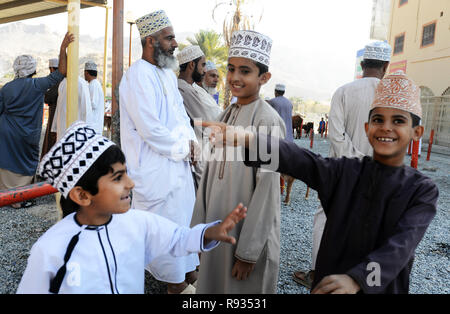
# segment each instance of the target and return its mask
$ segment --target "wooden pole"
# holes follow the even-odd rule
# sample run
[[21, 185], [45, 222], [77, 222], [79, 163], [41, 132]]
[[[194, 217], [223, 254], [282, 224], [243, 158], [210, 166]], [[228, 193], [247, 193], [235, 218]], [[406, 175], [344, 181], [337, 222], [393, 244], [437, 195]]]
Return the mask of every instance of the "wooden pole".
[[131, 67], [132, 51], [132, 27], [134, 23], [130, 22], [128, 22], [130, 25], [130, 31], [129, 48], [129, 67]]
[[80, 0], [68, 0], [68, 31], [75, 36], [75, 40], [69, 45], [68, 50], [67, 73], [67, 100], [66, 123], [66, 128], [67, 128], [78, 119], [78, 86], [79, 64], [79, 32], [80, 10]]
[[113, 58], [112, 67], [112, 112], [111, 135], [112, 140], [117, 144], [120, 144], [119, 130], [119, 119], [118, 115], [119, 111], [118, 100], [116, 97], [116, 90], [118, 89], [123, 73], [123, 35], [124, 13], [124, 0], [114, 0], [113, 13], [113, 45], [112, 60]]
[[427, 159], [425, 160], [430, 161], [430, 158], [432, 146], [434, 138], [435, 131], [433, 130], [431, 130], [431, 132], [429, 142], [428, 148]]

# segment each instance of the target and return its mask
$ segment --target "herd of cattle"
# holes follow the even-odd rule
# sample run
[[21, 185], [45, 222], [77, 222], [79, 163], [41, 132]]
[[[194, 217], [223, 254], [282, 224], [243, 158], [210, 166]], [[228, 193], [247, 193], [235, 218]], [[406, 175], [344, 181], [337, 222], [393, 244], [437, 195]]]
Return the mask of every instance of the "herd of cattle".
[[295, 136], [295, 139], [299, 139], [301, 138], [302, 130], [304, 130], [305, 137], [309, 137], [311, 135], [311, 131], [314, 127], [314, 123], [312, 122], [308, 122], [305, 124], [303, 124], [303, 120], [301, 116], [299, 115], [294, 115], [292, 118], [292, 122], [293, 132]]

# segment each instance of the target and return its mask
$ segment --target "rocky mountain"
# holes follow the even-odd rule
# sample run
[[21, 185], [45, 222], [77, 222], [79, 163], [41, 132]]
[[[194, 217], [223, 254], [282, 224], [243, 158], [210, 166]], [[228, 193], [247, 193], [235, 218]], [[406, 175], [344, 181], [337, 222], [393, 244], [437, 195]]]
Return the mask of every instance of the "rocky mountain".
[[[336, 82], [331, 78], [322, 79], [316, 74], [321, 65], [323, 58], [333, 58], [318, 51], [308, 51], [314, 47], [307, 47], [302, 51], [295, 51], [281, 44], [273, 48], [270, 70], [272, 74], [272, 78], [269, 83], [262, 88], [261, 93], [266, 97], [272, 97], [275, 85], [280, 82], [287, 86], [287, 97], [297, 96], [305, 99], [324, 100], [329, 100], [335, 89], [341, 82]], [[38, 60], [38, 76], [45, 76], [48, 72], [48, 59], [58, 57], [59, 47], [64, 35], [63, 31], [55, 32], [45, 25], [28, 25], [20, 22], [8, 24], [0, 28], [0, 86], [11, 80], [13, 76], [12, 64], [17, 56], [23, 54], [31, 54]], [[99, 72], [99, 77], [103, 77], [103, 60], [104, 38], [94, 38], [88, 35], [80, 35], [80, 75], [82, 72], [84, 64], [88, 59], [96, 61], [100, 65]], [[135, 28], [132, 43], [132, 61], [140, 58], [142, 51], [140, 40]], [[128, 32], [125, 27], [124, 50], [124, 69], [128, 69], [129, 41]], [[111, 61], [112, 39], [108, 40], [108, 75], [107, 82], [111, 82]], [[176, 33], [178, 42], [186, 44], [186, 37], [194, 37], [194, 33]]]

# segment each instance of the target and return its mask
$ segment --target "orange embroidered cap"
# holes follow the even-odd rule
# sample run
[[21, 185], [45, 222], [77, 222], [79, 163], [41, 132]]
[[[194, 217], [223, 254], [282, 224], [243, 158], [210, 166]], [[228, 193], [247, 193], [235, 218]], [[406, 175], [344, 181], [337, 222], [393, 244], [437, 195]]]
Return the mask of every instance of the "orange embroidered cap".
[[399, 71], [385, 77], [385, 78], [381, 80], [377, 88], [374, 101], [371, 110], [378, 107], [395, 108], [409, 112], [421, 118], [422, 118], [422, 108], [420, 100], [420, 89], [414, 82], [407, 77], [403, 71]]

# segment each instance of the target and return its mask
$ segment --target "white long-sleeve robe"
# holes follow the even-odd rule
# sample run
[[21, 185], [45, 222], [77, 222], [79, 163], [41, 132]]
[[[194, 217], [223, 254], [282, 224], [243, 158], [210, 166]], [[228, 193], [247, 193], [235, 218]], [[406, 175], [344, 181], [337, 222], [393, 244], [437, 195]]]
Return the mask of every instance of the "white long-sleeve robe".
[[92, 118], [91, 125], [98, 134], [102, 134], [104, 125], [104, 112], [105, 110], [104, 95], [102, 87], [100, 83], [97, 79], [93, 79], [89, 84], [89, 89], [90, 97], [92, 108]]
[[144, 294], [144, 266], [159, 256], [170, 253], [176, 256], [182, 256], [193, 252], [208, 251], [219, 245], [216, 241], [209, 243], [207, 247], [203, 247], [203, 237], [205, 229], [216, 223], [205, 225], [198, 225], [191, 229], [185, 227], [181, 227], [162, 217], [141, 211], [131, 210], [124, 214], [113, 215], [109, 223], [103, 226], [96, 227], [82, 226], [75, 219], [75, 214], [69, 215], [53, 226], [33, 245], [26, 269], [16, 292], [22, 294], [49, 294], [50, 282], [64, 263], [64, 257], [69, 244], [73, 236], [80, 232], [79, 239], [67, 264], [67, 270], [58, 293], [65, 294]]
[[[57, 140], [61, 139], [67, 129], [66, 123], [67, 101], [67, 80], [65, 77], [60, 84], [58, 90], [58, 94], [57, 105], [51, 131], [57, 133]], [[92, 118], [92, 108], [89, 91], [89, 87], [86, 81], [80, 77], [78, 77], [78, 116], [77, 120], [87, 122], [85, 123], [91, 124]]]
[[329, 121], [330, 157], [346, 157], [350, 158], [354, 157], [361, 158], [365, 156], [371, 156], [373, 151], [368, 140], [365, 132], [364, 123], [368, 121], [368, 117], [375, 95], [375, 91], [380, 81], [378, 78], [368, 77], [354, 81], [339, 88], [332, 97]]
[[[195, 199], [195, 191], [190, 164], [186, 159], [190, 151], [189, 140], [197, 141], [183, 104], [183, 100], [178, 90], [176, 77], [172, 70], [161, 69], [141, 59], [134, 63], [123, 77], [120, 86], [120, 105], [121, 145], [127, 159], [128, 173], [135, 183], [132, 207], [153, 212], [169, 219], [182, 226], [190, 226]], [[147, 268], [157, 280], [172, 283], [179, 283], [184, 281], [186, 273], [194, 270], [199, 263], [198, 256], [193, 254], [188, 256], [176, 258], [168, 255], [154, 260]]]

